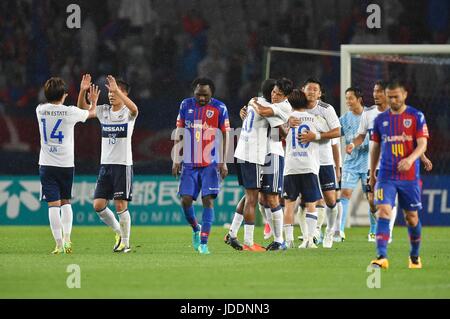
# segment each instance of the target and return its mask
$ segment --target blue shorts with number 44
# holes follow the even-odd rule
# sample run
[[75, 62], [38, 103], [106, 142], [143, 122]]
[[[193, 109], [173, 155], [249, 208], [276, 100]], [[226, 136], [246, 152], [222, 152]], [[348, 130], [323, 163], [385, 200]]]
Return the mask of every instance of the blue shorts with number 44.
[[399, 207], [405, 210], [410, 211], [417, 211], [422, 209], [421, 196], [419, 181], [395, 180], [380, 180], [375, 184], [374, 201], [375, 205], [389, 204], [391, 207], [395, 207], [395, 198], [398, 193], [398, 199]]

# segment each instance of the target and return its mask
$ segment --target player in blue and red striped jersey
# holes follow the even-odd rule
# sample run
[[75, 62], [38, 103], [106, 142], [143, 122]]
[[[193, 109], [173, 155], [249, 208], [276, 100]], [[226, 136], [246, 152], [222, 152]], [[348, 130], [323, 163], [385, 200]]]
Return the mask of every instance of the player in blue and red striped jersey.
[[[213, 81], [206, 78], [198, 78], [193, 81], [192, 86], [195, 96], [182, 101], [177, 119], [177, 130], [175, 140], [174, 159], [172, 174], [176, 176], [181, 172], [179, 189], [178, 193], [182, 198], [181, 202], [185, 216], [193, 230], [193, 237], [192, 241], [194, 249], [202, 254], [210, 254], [207, 244], [210, 231], [214, 218], [213, 202], [220, 190], [220, 182], [229, 173], [225, 162], [228, 136], [228, 132], [230, 128], [227, 107], [219, 100], [212, 98], [215, 88]], [[192, 203], [198, 197], [200, 190], [202, 194], [203, 211], [201, 228], [197, 221]], [[183, 159], [178, 155], [180, 145], [183, 149]], [[179, 141], [182, 135], [184, 140]]]
[[[426, 150], [429, 134], [423, 113], [405, 103], [407, 92], [404, 85], [398, 81], [394, 81], [386, 86], [386, 94], [390, 105], [390, 109], [378, 115], [375, 119], [372, 138], [374, 143], [371, 152], [370, 186], [375, 190], [375, 203], [377, 207], [379, 216], [377, 224], [376, 240], [378, 257], [370, 263], [375, 267], [388, 268], [387, 251], [387, 244], [390, 236], [389, 225], [391, 210], [395, 203], [395, 198], [398, 193], [399, 208], [403, 209], [411, 244], [409, 263], [409, 268], [423, 268], [419, 255], [419, 251], [421, 239], [421, 225], [417, 212], [422, 208], [419, 181], [420, 163], [419, 159]], [[374, 176], [379, 159], [380, 163], [378, 175]]]

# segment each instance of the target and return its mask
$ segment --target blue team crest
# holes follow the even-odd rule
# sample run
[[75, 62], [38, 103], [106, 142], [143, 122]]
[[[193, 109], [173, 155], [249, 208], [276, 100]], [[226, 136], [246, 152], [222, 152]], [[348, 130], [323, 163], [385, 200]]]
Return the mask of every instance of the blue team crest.
[[412, 124], [412, 120], [410, 119], [404, 119], [403, 123], [405, 128], [409, 128]]
[[214, 114], [214, 111], [212, 110], [207, 110], [206, 114], [207, 118], [212, 118]]

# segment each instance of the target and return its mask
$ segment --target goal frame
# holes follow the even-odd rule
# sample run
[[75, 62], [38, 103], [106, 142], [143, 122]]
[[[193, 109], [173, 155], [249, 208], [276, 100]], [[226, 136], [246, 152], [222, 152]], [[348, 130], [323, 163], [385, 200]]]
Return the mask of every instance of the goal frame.
[[340, 99], [340, 111], [342, 116], [346, 111], [345, 104], [345, 95], [344, 93], [347, 88], [351, 86], [351, 58], [353, 54], [393, 54], [402, 55], [423, 54], [421, 55], [430, 54], [446, 54], [450, 55], [450, 45], [433, 45], [429, 44], [407, 45], [378, 44], [380, 45], [341, 45], [340, 60], [340, 86], [341, 90]]

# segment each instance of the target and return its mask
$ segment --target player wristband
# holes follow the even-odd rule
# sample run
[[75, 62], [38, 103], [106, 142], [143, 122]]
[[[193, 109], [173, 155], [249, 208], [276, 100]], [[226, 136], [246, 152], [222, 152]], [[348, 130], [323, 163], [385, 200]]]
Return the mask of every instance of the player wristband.
[[316, 133], [315, 140], [320, 140], [321, 138], [321, 134], [320, 133]]

